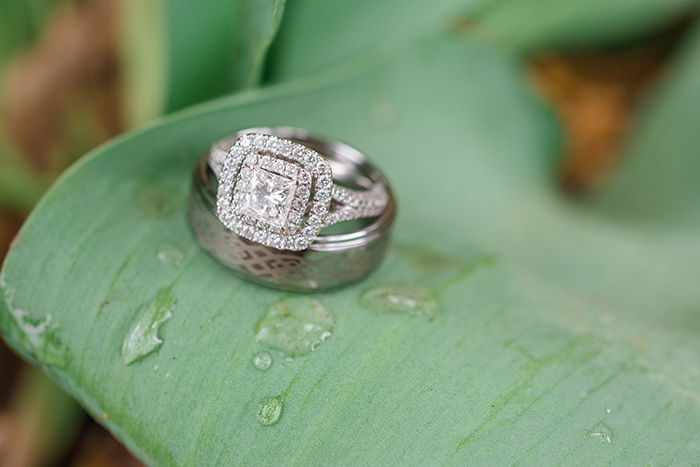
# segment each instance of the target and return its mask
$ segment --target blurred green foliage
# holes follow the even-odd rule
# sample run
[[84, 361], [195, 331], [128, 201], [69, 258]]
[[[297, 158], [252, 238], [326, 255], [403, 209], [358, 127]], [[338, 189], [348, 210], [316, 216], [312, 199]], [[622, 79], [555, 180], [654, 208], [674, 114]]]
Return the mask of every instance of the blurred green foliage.
[[494, 1], [475, 16], [474, 34], [492, 42], [526, 51], [552, 49], [590, 47], [594, 45], [613, 45], [620, 42], [635, 39], [668, 26], [686, 17], [690, 13], [697, 9], [698, 0], [571, 0], [563, 2], [555, 2], [547, 0]]
[[284, 7], [284, 0], [216, 0], [208, 2], [205, 7], [198, 3], [185, 0], [159, 0], [150, 2], [127, 0], [123, 9], [121, 43], [122, 71], [124, 78], [127, 119], [130, 124], [142, 124], [160, 115], [219, 96], [232, 93], [255, 85], [260, 77], [265, 55], [279, 24]]
[[55, 0], [4, 0], [0, 6], [0, 73], [9, 57], [30, 45], [41, 33], [47, 17], [56, 4]]
[[[45, 22], [56, 2], [52, 0], [7, 0], [0, 3], [0, 89], [3, 89], [6, 68], [11, 59], [22, 51], [27, 49], [40, 35], [44, 26]], [[33, 173], [9, 141], [3, 124], [0, 128], [0, 205], [17, 209], [26, 212], [33, 206], [46, 187], [46, 183]]]

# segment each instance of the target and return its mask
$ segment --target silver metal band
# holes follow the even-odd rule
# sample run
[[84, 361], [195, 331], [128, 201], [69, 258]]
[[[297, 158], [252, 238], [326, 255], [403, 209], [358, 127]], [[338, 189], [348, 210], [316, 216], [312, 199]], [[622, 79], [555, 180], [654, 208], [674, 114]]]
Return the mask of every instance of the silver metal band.
[[[367, 162], [363, 154], [350, 146], [313, 137], [303, 130], [284, 127], [243, 130], [214, 144], [209, 153], [199, 160], [194, 172], [193, 188], [189, 205], [189, 221], [200, 245], [220, 262], [244, 278], [269, 286], [288, 290], [308, 292], [337, 287], [360, 279], [376, 267], [384, 255], [395, 214], [395, 204], [390, 187], [381, 173]], [[220, 217], [217, 197], [221, 194], [220, 181], [225, 172], [224, 166], [234, 144], [240, 137], [251, 133], [271, 135], [288, 139], [312, 149], [322, 155], [331, 165], [333, 182], [330, 206], [320, 228], [349, 220], [331, 229], [345, 228], [341, 231], [327, 234], [320, 232], [306, 248], [297, 251], [266, 246], [225, 226]]]

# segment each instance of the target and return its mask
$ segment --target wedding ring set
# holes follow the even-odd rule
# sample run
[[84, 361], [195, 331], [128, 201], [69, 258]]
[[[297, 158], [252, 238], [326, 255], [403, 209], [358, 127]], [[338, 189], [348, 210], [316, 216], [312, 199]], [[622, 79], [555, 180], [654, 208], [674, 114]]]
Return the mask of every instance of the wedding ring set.
[[218, 261], [242, 277], [260, 284], [286, 290], [308, 292], [338, 287], [361, 279], [377, 266], [384, 256], [396, 208], [390, 185], [380, 171], [368, 162], [364, 154], [348, 145], [310, 135], [306, 130], [288, 127], [266, 127], [241, 130], [214, 143], [208, 152], [198, 160], [193, 175], [193, 187], [189, 203], [189, 220], [199, 244]]

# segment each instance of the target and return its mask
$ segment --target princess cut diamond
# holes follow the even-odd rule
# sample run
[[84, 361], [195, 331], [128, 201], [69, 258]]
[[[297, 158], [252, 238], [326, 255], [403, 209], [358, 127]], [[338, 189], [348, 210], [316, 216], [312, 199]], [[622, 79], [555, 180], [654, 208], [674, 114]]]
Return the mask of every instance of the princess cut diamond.
[[227, 228], [248, 239], [267, 246], [288, 250], [302, 250], [312, 243], [322, 227], [322, 221], [330, 207], [330, 193], [332, 173], [330, 164], [314, 151], [290, 140], [262, 134], [247, 134], [238, 138], [229, 151], [223, 164], [217, 198], [217, 213], [220, 220]]
[[296, 187], [294, 180], [274, 173], [259, 167], [253, 167], [247, 180], [243, 181], [241, 189], [241, 211], [255, 219], [261, 220], [271, 225], [281, 228], [285, 227], [294, 199]]

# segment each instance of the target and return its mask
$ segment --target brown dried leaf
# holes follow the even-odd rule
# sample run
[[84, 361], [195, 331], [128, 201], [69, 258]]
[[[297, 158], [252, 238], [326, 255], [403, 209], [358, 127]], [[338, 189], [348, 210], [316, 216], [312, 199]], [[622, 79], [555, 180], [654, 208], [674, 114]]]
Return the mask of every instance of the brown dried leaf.
[[[118, 133], [122, 129], [118, 92], [115, 17], [117, 0], [101, 0], [82, 3], [76, 8], [65, 6], [57, 8], [50, 19], [42, 36], [32, 47], [9, 64], [2, 92], [5, 125], [10, 138], [37, 171], [60, 169], [67, 161], [55, 161], [64, 147], [74, 148], [74, 141], [66, 141], [66, 118], [73, 108], [88, 103], [89, 113], [94, 115], [93, 135], [89, 135], [92, 146]], [[90, 148], [80, 148], [81, 152]]]
[[597, 184], [614, 167], [639, 102], [663, 69], [684, 29], [677, 29], [642, 43], [619, 49], [603, 51], [579, 51], [560, 53], [546, 53], [532, 57], [530, 68], [533, 80], [540, 91], [552, 104], [561, 118], [565, 133], [561, 173], [564, 187], [573, 192], [581, 192]]

